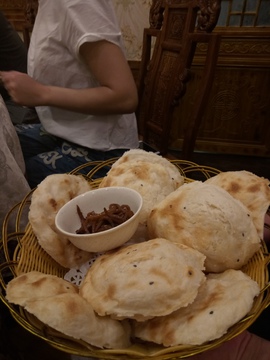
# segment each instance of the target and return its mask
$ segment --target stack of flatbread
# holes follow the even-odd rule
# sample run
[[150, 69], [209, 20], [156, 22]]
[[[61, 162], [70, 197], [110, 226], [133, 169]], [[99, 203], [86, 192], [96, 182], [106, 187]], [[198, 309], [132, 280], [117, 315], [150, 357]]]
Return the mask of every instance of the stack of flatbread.
[[[112, 167], [99, 186], [125, 186], [137, 190], [143, 196], [144, 206], [140, 224], [145, 231], [143, 239], [98, 256], [89, 269], [81, 285], [77, 286], [55, 276], [43, 274], [33, 271], [13, 279], [7, 286], [7, 300], [23, 307], [47, 325], [67, 335], [100, 348], [125, 348], [136, 339], [153, 342], [165, 346], [184, 345], [199, 345], [222, 336], [234, 324], [244, 317], [251, 309], [255, 298], [260, 292], [259, 285], [240, 270], [260, 248], [265, 213], [270, 204], [270, 194], [269, 181], [246, 171], [222, 173], [204, 182], [196, 181], [184, 184], [184, 180], [178, 169], [166, 159], [154, 153], [149, 153], [142, 150], [132, 150], [126, 152]], [[95, 256], [78, 249], [56, 233], [54, 223], [56, 213], [68, 200], [90, 189], [89, 183], [81, 176], [69, 175], [52, 175], [44, 180], [34, 192], [29, 215], [29, 220], [40, 245], [47, 253], [64, 267], [75, 268]], [[141, 233], [137, 232], [134, 237], [139, 237]]]

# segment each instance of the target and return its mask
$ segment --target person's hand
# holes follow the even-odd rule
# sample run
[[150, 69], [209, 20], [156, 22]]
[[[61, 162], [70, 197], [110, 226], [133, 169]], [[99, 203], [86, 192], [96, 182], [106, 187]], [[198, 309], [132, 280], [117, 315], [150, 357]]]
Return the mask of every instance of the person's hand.
[[216, 348], [202, 353], [188, 358], [190, 360], [257, 360], [255, 359], [264, 360], [270, 360], [270, 342], [266, 340], [248, 332], [249, 331], [244, 331], [244, 332], [231, 340], [222, 344], [222, 345]]
[[4, 86], [9, 93], [14, 102], [24, 106], [33, 107], [44, 104], [44, 98], [46, 86], [39, 83], [29, 76], [27, 74], [15, 71], [1, 71], [0, 76], [1, 80]]

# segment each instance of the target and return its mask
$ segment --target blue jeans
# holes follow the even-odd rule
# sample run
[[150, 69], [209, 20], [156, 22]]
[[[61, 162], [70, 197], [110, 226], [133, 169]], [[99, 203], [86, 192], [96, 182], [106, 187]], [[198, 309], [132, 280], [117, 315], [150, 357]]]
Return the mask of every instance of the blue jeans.
[[[104, 152], [84, 147], [71, 143], [47, 133], [40, 124], [23, 124], [15, 126], [20, 142], [25, 162], [27, 179], [31, 188], [35, 187], [48, 175], [59, 173], [66, 173], [72, 171], [77, 167], [91, 161], [104, 161], [116, 157], [120, 157], [128, 149], [118, 149]], [[104, 168], [95, 174], [95, 178], [105, 176], [108, 169]], [[81, 172], [86, 173], [90, 171], [89, 167]]]

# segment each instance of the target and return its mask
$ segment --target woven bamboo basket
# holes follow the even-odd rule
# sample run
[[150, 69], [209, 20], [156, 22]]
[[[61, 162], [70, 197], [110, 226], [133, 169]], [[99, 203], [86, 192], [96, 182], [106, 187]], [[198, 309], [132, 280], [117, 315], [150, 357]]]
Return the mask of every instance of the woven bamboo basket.
[[[261, 290], [259, 296], [255, 299], [251, 310], [242, 320], [231, 327], [225, 335], [218, 339], [198, 346], [181, 345], [167, 348], [157, 345], [140, 341], [125, 349], [101, 350], [81, 341], [69, 337], [49, 327], [30, 314], [21, 307], [8, 303], [5, 297], [6, 286], [9, 281], [20, 274], [34, 270], [63, 277], [68, 270], [62, 267], [49, 256], [39, 245], [30, 225], [27, 221], [27, 215], [33, 190], [23, 200], [9, 211], [3, 223], [2, 238], [0, 245], [0, 255], [2, 259], [0, 267], [0, 284], [1, 288], [0, 297], [16, 321], [26, 330], [44, 340], [52, 346], [67, 353], [76, 355], [101, 359], [153, 359], [157, 360], [166, 359], [183, 359], [216, 347], [238, 335], [248, 328], [259, 316], [266, 307], [270, 305], [270, 290], [268, 266], [270, 262], [270, 255], [264, 242], [259, 250], [242, 270], [258, 283]], [[201, 166], [191, 162], [179, 160], [170, 161], [176, 166], [184, 177], [186, 182], [197, 180], [203, 181], [212, 176], [218, 174], [219, 170], [205, 166]], [[98, 176], [100, 170], [109, 169], [116, 159], [115, 158], [105, 162], [91, 162], [75, 169], [71, 174], [83, 174], [91, 183], [94, 188], [99, 186], [101, 180]], [[10, 231], [12, 225], [14, 230]]]

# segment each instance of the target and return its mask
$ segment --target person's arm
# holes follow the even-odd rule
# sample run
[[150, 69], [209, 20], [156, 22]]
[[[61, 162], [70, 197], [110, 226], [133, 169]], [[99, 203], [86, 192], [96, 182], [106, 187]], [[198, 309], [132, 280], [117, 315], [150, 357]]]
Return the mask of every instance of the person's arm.
[[10, 72], [1, 72], [2, 79], [6, 88], [15, 102], [19, 104], [32, 107], [37, 106], [53, 106], [63, 108], [68, 110], [99, 115], [107, 114], [130, 113], [135, 111], [138, 101], [137, 88], [130, 69], [122, 51], [118, 46], [106, 41], [101, 41], [92, 43], [86, 43], [81, 46], [80, 52], [83, 59], [101, 86], [93, 88], [79, 89], [73, 89], [44, 85], [24, 74], [12, 71]]

